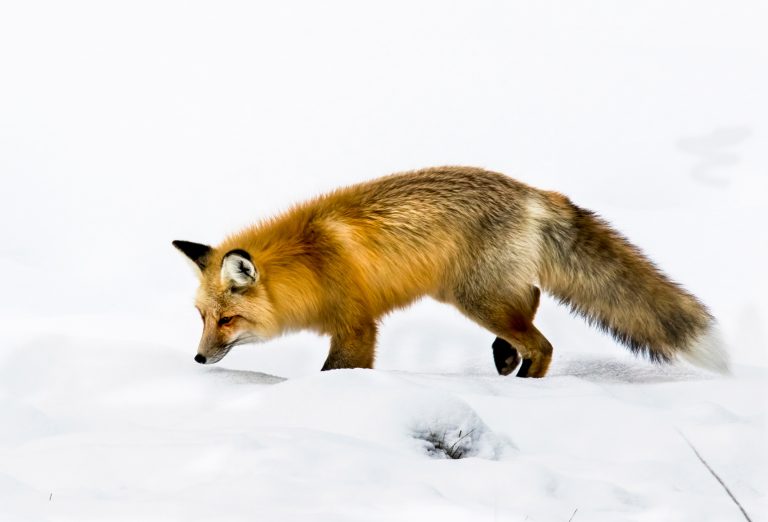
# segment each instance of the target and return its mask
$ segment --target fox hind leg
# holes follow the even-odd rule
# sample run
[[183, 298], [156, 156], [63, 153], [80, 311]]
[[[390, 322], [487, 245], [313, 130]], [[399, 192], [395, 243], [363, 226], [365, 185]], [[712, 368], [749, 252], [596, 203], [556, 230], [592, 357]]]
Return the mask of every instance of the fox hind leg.
[[[496, 337], [492, 345], [494, 361], [496, 367], [499, 374], [505, 376], [511, 374], [520, 364], [522, 359], [517, 348], [513, 347], [509, 342], [501, 337]], [[540, 300], [540, 289], [534, 286], [532, 289], [532, 300], [529, 307], [525, 307], [530, 309], [530, 320], [532, 321], [538, 308]], [[530, 359], [526, 359], [525, 367], [521, 366], [518, 376], [527, 376], [531, 363]]]
[[524, 288], [499, 290], [483, 293], [478, 291], [466, 292], [457, 292], [456, 299], [461, 311], [476, 322], [496, 334], [497, 338], [493, 345], [494, 359], [497, 369], [501, 375], [507, 375], [513, 372], [522, 358], [517, 377], [543, 377], [547, 372], [552, 356], [552, 346], [532, 323], [539, 304], [540, 290], [533, 285]]
[[540, 333], [536, 327], [530, 324], [527, 331], [518, 334], [523, 339], [522, 342], [526, 347], [526, 352], [524, 352], [523, 359], [517, 374], [518, 377], [543, 377], [546, 373], [551, 362], [553, 349], [548, 340]]
[[522, 362], [517, 374], [518, 377], [543, 377], [548, 369], [551, 359], [553, 349], [550, 343], [532, 323], [539, 306], [541, 293], [538, 287], [532, 285], [531, 296], [532, 298], [527, 326], [522, 334], [529, 339], [528, 345], [534, 348], [527, 352], [532, 352], [530, 357], [523, 358]]

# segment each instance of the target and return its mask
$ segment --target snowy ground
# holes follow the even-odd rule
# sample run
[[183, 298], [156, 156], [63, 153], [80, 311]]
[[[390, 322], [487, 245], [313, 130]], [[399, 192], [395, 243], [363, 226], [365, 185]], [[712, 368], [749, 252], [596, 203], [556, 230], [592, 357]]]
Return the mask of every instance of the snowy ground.
[[[5, 2], [0, 9], [0, 520], [126, 520], [499, 521], [745, 521], [740, 510], [690, 447], [695, 447], [754, 521], [768, 520], [767, 386], [768, 264], [768, 115], [764, 2], [616, 2], [386, 3], [191, 4], [178, 2], [88, 3]], [[655, 367], [632, 356], [546, 299], [536, 322], [555, 347], [553, 369], [542, 381], [495, 376], [490, 347], [493, 337], [445, 306], [427, 301], [384, 319], [376, 371], [320, 372], [328, 341], [305, 333], [235, 350], [214, 368], [193, 363], [200, 325], [191, 301], [196, 281], [169, 242], [176, 238], [215, 243], [232, 230], [326, 189], [399, 170], [439, 164], [468, 164], [500, 170], [536, 186], [562, 191], [583, 206], [597, 210], [707, 304], [719, 319], [734, 361], [734, 374], [724, 379], [686, 367]]]
[[[546, 380], [501, 379], [490, 372], [425, 373], [402, 370], [308, 372], [286, 379], [291, 362], [285, 358], [286, 371], [273, 373], [229, 368], [199, 368], [190, 363], [190, 354], [163, 346], [51, 335], [19, 344], [2, 363], [4, 429], [0, 441], [0, 502], [8, 520], [343, 520], [567, 520], [577, 508], [581, 520], [740, 520], [739, 510], [683, 440], [687, 437], [756, 520], [765, 508], [764, 407], [757, 399], [764, 390], [765, 370], [742, 370], [732, 379], [715, 378], [684, 369], [656, 369], [627, 358], [582, 354], [562, 355]], [[445, 452], [467, 458], [452, 461]]]

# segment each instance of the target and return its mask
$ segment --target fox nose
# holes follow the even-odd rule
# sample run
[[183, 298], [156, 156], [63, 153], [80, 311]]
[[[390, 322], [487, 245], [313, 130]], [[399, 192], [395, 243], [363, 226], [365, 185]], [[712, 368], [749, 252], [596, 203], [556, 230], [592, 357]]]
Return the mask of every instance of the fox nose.
[[201, 364], [205, 364], [206, 362], [206, 357], [200, 354], [197, 354], [194, 358], [195, 361]]

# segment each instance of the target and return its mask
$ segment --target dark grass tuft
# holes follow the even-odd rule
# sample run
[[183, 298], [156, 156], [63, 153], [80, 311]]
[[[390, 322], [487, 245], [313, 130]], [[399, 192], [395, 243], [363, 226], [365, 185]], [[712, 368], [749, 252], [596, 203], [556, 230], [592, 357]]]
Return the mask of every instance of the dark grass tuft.
[[471, 430], [465, 433], [460, 430], [455, 438], [449, 438], [446, 429], [441, 433], [431, 430], [423, 434], [418, 435], [415, 437], [423, 440], [428, 443], [426, 450], [428, 456], [436, 458], [460, 459], [465, 457], [471, 449], [471, 439], [467, 439], [475, 430]]

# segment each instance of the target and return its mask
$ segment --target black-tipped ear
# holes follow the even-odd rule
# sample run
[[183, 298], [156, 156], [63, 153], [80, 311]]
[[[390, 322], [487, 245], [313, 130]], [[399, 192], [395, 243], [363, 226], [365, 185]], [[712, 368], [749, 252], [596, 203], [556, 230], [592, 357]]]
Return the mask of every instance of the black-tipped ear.
[[176, 240], [172, 242], [173, 246], [185, 254], [188, 258], [194, 262], [201, 271], [205, 269], [208, 257], [212, 250], [211, 246], [180, 240]]

